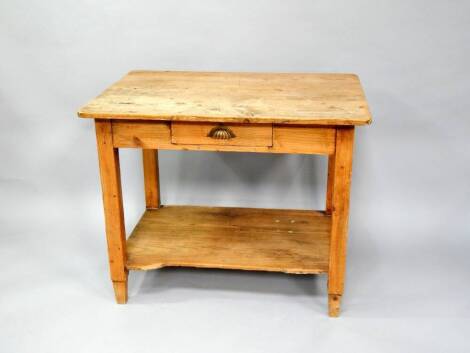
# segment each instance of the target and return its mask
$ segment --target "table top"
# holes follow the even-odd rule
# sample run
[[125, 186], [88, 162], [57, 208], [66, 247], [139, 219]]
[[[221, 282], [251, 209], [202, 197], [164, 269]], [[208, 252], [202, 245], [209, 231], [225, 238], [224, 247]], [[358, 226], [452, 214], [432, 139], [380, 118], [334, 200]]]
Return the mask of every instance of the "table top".
[[352, 74], [304, 73], [235, 73], [201, 72], [137, 71], [131, 71], [125, 76], [79, 110], [78, 115], [84, 118], [104, 118], [108, 119], [147, 120], [201, 121], [247, 123], [309, 124], [316, 125], [362, 125], [371, 123], [371, 115], [358, 77]]

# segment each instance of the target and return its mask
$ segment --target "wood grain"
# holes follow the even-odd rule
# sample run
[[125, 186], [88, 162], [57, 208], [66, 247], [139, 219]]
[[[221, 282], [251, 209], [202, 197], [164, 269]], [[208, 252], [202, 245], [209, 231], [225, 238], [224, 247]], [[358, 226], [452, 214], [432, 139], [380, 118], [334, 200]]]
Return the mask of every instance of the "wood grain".
[[[335, 147], [335, 128], [329, 127], [303, 126], [289, 126], [275, 125], [273, 128], [272, 146], [263, 147], [261, 146], [246, 146], [191, 144], [171, 143], [171, 129], [169, 125], [163, 122], [141, 121], [113, 121], [113, 138], [114, 146], [121, 148], [136, 148], [170, 150], [189, 150], [212, 151], [243, 152], [284, 153], [321, 154], [333, 154]], [[248, 127], [252, 126], [256, 127], [256, 124], [247, 124]]]
[[136, 119], [208, 122], [261, 123], [344, 125], [361, 125], [371, 123], [371, 118], [366, 100], [358, 78], [355, 74], [278, 73], [239, 73], [132, 71], [125, 76], [79, 110], [77, 115], [86, 118]]
[[[328, 157], [328, 162], [327, 181], [326, 202], [326, 206], [325, 208], [327, 213], [330, 214], [332, 213], [333, 205], [333, 192], [334, 182], [333, 184], [334, 178], [335, 156], [334, 154], [330, 154]], [[335, 132], [335, 137], [336, 135], [336, 130]]]
[[148, 149], [159, 149], [164, 146], [171, 147], [171, 132], [169, 123], [161, 122], [135, 121], [112, 121], [113, 141], [115, 147], [128, 147]]
[[348, 225], [349, 211], [350, 187], [352, 168], [353, 149], [354, 137], [354, 127], [348, 128], [338, 128], [336, 139], [336, 149], [332, 167], [332, 221], [330, 251], [328, 278], [328, 290], [329, 294], [333, 294], [342, 295], [344, 288], [344, 281], [346, 261], [346, 256]]
[[[174, 144], [184, 144], [235, 146], [240, 146], [257, 147], [261, 146], [265, 147], [272, 146], [273, 142], [273, 131], [272, 124], [234, 124], [202, 123], [172, 122], [171, 127], [171, 134], [172, 138], [171, 142]], [[211, 130], [219, 125], [229, 129], [233, 132], [234, 137], [227, 140], [215, 139], [208, 136]]]
[[125, 281], [113, 281], [113, 290], [114, 288], [116, 302], [119, 304], [123, 304], [127, 303], [128, 297], [128, 282], [127, 280]]
[[329, 294], [328, 297], [328, 312], [330, 317], [338, 317], [340, 313], [341, 297], [343, 296], [336, 294]]
[[[96, 120], [95, 124], [100, 171], [103, 201], [105, 216], [105, 223], [109, 260], [112, 282], [127, 283], [127, 270], [125, 266], [126, 260], [126, 240], [122, 199], [119, 160], [118, 150], [113, 147], [111, 123], [109, 120]], [[125, 303], [127, 298], [122, 289], [122, 285], [118, 286], [120, 290], [115, 292], [118, 303]]]
[[153, 208], [158, 208], [160, 205], [160, 192], [159, 177], [158, 154], [158, 150], [142, 149], [143, 164], [144, 182], [146, 205], [146, 209]]
[[325, 154], [333, 154], [335, 147], [335, 128], [300, 126], [285, 126], [279, 125], [274, 128], [273, 137], [273, 148], [274, 150], [286, 153], [302, 153]]
[[304, 274], [315, 273], [323, 273], [328, 270], [329, 242], [331, 219], [322, 212], [311, 211], [208, 207], [186, 206], [163, 206], [159, 209], [146, 211], [129, 238], [127, 244], [127, 268], [134, 270], [146, 270], [169, 266], [179, 266], [250, 270], [275, 271]]

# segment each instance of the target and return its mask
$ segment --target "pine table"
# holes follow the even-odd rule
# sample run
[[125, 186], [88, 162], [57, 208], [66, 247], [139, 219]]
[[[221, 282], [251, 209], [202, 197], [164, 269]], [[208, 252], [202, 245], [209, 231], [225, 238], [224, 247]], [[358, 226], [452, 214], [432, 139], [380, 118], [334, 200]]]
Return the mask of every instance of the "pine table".
[[[170, 266], [271, 271], [299, 274], [327, 274], [329, 316], [338, 316], [344, 287], [346, 250], [354, 133], [355, 126], [369, 124], [372, 119], [358, 78], [355, 74], [244, 73], [141, 71], [132, 71], [78, 111], [80, 117], [94, 119], [101, 179], [110, 270], [117, 303], [127, 303], [128, 270], [149, 270]], [[317, 211], [193, 206], [164, 206], [160, 204], [158, 150], [186, 150], [236, 152], [316, 154], [328, 156], [328, 171], [325, 209]], [[126, 239], [118, 153], [120, 148], [142, 148], [146, 210], [130, 236]]]

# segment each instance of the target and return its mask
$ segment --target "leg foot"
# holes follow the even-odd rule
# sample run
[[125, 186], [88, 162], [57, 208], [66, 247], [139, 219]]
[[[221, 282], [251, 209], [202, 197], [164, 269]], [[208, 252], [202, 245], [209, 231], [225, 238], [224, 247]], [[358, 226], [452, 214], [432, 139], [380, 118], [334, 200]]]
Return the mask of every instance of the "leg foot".
[[115, 294], [116, 302], [119, 304], [124, 304], [127, 302], [128, 296], [128, 290], [127, 281], [120, 282], [116, 281], [113, 281], [113, 285]]
[[341, 295], [335, 294], [329, 294], [328, 297], [328, 302], [329, 316], [332, 317], [338, 317], [340, 312], [340, 309]]

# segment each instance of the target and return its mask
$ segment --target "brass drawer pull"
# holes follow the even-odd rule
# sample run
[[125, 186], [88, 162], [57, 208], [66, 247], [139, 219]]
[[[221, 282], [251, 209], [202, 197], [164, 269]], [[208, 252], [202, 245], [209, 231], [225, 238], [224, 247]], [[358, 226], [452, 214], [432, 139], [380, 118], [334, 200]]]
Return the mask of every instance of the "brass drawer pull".
[[228, 140], [236, 137], [232, 130], [231, 131], [228, 127], [222, 126], [215, 126], [215, 127], [211, 129], [207, 136], [214, 139]]

